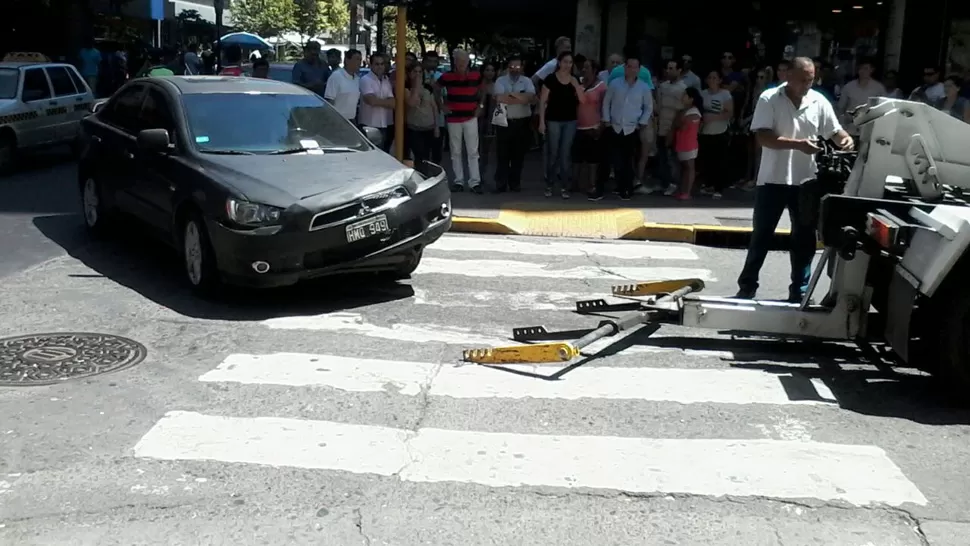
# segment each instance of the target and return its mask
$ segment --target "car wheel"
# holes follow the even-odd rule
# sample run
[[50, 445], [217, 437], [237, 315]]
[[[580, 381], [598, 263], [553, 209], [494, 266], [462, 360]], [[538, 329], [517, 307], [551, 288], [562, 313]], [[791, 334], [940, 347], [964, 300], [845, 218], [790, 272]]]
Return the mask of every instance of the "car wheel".
[[10, 132], [0, 132], [0, 174], [5, 174], [12, 171], [17, 157], [17, 145], [15, 137]]
[[82, 177], [81, 190], [81, 195], [82, 213], [87, 230], [93, 235], [100, 236], [106, 235], [112, 219], [108, 208], [105, 204], [102, 187], [93, 176]]
[[405, 280], [409, 279], [413, 273], [419, 266], [424, 252], [420, 250], [411, 255], [406, 261], [401, 264], [394, 270], [382, 276], [386, 279], [395, 281], [400, 280]]
[[215, 295], [221, 287], [220, 280], [209, 238], [204, 221], [199, 213], [193, 211], [186, 215], [181, 225], [180, 233], [181, 251], [184, 271], [191, 288], [198, 294], [206, 297]]

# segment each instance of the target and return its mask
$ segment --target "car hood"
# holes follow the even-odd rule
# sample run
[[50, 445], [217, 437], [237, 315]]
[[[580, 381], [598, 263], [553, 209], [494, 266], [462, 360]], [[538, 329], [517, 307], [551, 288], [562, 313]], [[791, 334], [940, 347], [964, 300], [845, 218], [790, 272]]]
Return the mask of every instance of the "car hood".
[[306, 201], [308, 206], [316, 206], [344, 203], [360, 196], [403, 184], [414, 171], [383, 152], [375, 150], [369, 152], [317, 154], [230, 156], [203, 155], [201, 165], [204, 170], [240, 193], [247, 200], [285, 208], [296, 202]]

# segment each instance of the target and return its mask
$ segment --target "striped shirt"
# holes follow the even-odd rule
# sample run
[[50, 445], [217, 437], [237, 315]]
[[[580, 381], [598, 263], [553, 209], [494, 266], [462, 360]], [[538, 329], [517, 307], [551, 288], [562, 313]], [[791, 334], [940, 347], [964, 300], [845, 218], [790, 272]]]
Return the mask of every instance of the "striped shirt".
[[444, 107], [450, 111], [445, 115], [447, 123], [461, 123], [475, 119], [475, 112], [479, 104], [479, 89], [481, 82], [481, 74], [477, 71], [470, 70], [463, 75], [453, 71], [446, 72], [437, 80], [437, 84], [447, 92], [444, 102]]

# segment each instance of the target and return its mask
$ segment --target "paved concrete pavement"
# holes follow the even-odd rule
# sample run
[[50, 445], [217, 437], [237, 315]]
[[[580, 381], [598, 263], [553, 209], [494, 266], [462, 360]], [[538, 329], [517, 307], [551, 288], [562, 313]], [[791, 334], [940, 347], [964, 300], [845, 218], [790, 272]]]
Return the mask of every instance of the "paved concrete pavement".
[[[46, 215], [31, 220], [36, 232], [69, 252], [7, 275], [0, 284], [0, 321], [4, 335], [86, 330], [126, 336], [147, 346], [147, 360], [123, 372], [48, 387], [0, 388], [0, 544], [258, 544], [787, 545], [966, 545], [970, 496], [966, 487], [970, 413], [942, 406], [925, 377], [905, 373], [887, 375], [866, 364], [854, 347], [774, 342], [671, 327], [591, 348], [586, 364], [554, 381], [541, 378], [564, 368], [551, 364], [514, 373], [457, 363], [462, 348], [504, 343], [512, 326], [582, 327], [590, 322], [569, 312], [573, 298], [603, 295], [611, 284], [668, 276], [704, 276], [712, 294], [730, 294], [744, 253], [702, 247], [449, 235], [432, 248], [412, 281], [391, 287], [313, 284], [290, 290], [240, 295], [237, 303], [205, 304], [184, 291], [169, 253], [129, 232], [118, 242], [87, 244], [76, 216]], [[775, 254], [765, 267], [765, 298], [785, 295], [787, 257]]]

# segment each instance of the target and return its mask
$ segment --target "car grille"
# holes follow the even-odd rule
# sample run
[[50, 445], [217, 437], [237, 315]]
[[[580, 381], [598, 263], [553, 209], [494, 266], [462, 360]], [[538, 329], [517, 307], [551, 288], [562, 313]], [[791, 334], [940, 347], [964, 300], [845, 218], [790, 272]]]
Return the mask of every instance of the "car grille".
[[318, 213], [311, 220], [309, 230], [314, 231], [340, 224], [356, 219], [372, 212], [378, 212], [394, 206], [402, 200], [409, 198], [409, 193], [402, 185], [389, 190], [369, 195], [350, 203]]
[[357, 260], [410, 237], [420, 234], [423, 228], [422, 219], [415, 219], [402, 224], [391, 231], [389, 240], [382, 240], [377, 237], [367, 239], [353, 243], [349, 243], [345, 246], [329, 250], [308, 253], [304, 255], [304, 267], [308, 269], [316, 269]]

